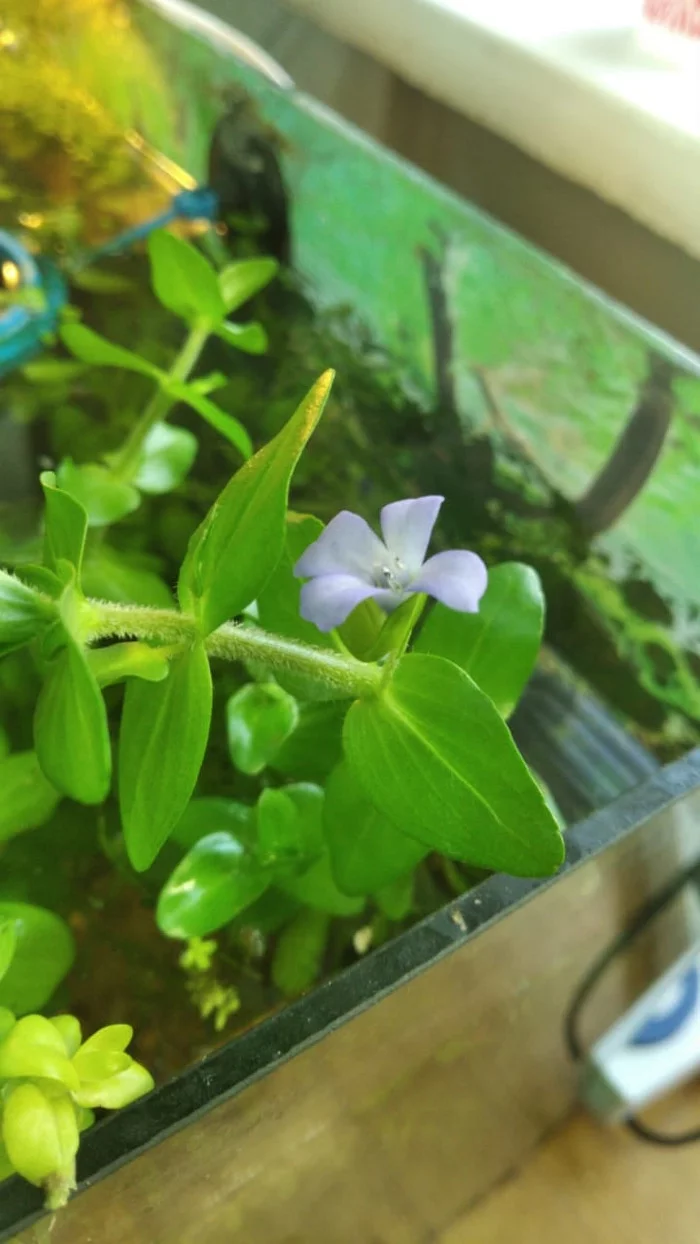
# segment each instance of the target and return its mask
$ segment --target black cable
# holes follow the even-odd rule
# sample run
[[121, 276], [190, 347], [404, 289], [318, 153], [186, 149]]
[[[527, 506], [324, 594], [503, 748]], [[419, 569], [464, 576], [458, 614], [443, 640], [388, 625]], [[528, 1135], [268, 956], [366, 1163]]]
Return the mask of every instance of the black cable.
[[[644, 930], [677, 896], [686, 885], [700, 877], [700, 862], [696, 861], [678, 874], [657, 894], [640, 908], [629, 925], [601, 954], [586, 974], [574, 995], [564, 1019], [564, 1035], [568, 1051], [573, 1061], [581, 1062], [587, 1053], [579, 1033], [579, 1020], [582, 1009], [591, 992], [610, 963], [632, 943]], [[626, 1127], [639, 1139], [652, 1144], [673, 1147], [700, 1141], [700, 1128], [677, 1134], [665, 1134], [649, 1127], [634, 1116], [625, 1119]]]

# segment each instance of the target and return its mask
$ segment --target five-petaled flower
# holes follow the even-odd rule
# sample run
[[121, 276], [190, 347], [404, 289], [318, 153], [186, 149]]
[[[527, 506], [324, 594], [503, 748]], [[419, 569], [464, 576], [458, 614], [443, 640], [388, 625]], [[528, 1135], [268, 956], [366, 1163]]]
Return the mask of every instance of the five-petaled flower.
[[334, 517], [317, 540], [307, 548], [294, 567], [294, 575], [308, 580], [301, 589], [301, 616], [325, 632], [342, 624], [356, 606], [370, 597], [389, 613], [413, 594], [427, 593], [450, 608], [461, 612], [476, 613], [487, 583], [486, 567], [478, 554], [464, 550], [445, 551], [424, 560], [435, 522], [444, 497], [427, 496], [387, 504], [380, 512], [383, 541], [375, 534], [363, 518], [349, 511], [342, 511]]

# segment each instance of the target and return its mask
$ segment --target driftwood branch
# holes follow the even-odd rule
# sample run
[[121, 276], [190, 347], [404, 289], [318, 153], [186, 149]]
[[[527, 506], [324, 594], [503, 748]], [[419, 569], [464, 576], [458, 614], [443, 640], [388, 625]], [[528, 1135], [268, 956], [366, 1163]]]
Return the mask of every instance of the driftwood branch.
[[424, 271], [431, 323], [438, 409], [443, 413], [457, 415], [457, 403], [453, 370], [454, 348], [454, 336], [444, 284], [442, 258], [437, 256], [426, 247], [420, 247], [417, 252]]
[[648, 480], [660, 456], [672, 418], [672, 367], [666, 360], [656, 355], [651, 355], [648, 376], [643, 386], [638, 403], [621, 434], [608, 460], [585, 494], [575, 503], [574, 509], [584, 531], [589, 537], [600, 533], [612, 526], [637, 497]]

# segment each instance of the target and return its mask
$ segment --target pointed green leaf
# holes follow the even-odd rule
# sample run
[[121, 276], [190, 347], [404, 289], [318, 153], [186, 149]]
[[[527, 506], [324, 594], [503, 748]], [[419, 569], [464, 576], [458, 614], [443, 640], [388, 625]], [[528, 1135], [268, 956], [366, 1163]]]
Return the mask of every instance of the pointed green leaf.
[[75, 952], [73, 937], [67, 924], [52, 912], [29, 904], [0, 900], [0, 919], [13, 921], [16, 943], [14, 957], [0, 983], [0, 1005], [20, 1015], [38, 1011], [46, 1005], [60, 982], [71, 967]]
[[81, 505], [86, 514], [90, 527], [100, 527], [114, 523], [137, 509], [140, 503], [140, 493], [131, 484], [115, 479], [107, 467], [92, 463], [77, 466], [69, 457], [60, 464], [57, 474], [57, 481], [60, 488]]
[[119, 798], [127, 852], [134, 869], [142, 872], [150, 866], [185, 810], [194, 790], [207, 746], [212, 712], [212, 684], [208, 658], [201, 642], [172, 659], [169, 677], [159, 684], [130, 679], [125, 694], [119, 741]]
[[218, 275], [219, 287], [226, 309], [227, 314], [236, 310], [272, 281], [279, 271], [279, 263], [274, 258], [258, 258], [232, 262], [221, 270]]
[[113, 343], [79, 322], [65, 323], [59, 333], [63, 343], [75, 357], [94, 366], [102, 366], [118, 368], [142, 374], [158, 380], [161, 374], [158, 368], [148, 362], [137, 354]]
[[83, 506], [67, 493], [57, 488], [55, 473], [47, 471], [41, 474], [40, 479], [45, 498], [44, 563], [49, 570], [57, 572], [59, 561], [64, 561], [73, 566], [79, 579], [88, 524], [87, 514]]
[[164, 230], [160, 230], [151, 234], [148, 241], [148, 250], [151, 267], [151, 283], [157, 298], [168, 309], [189, 322], [203, 320], [215, 325], [225, 318], [226, 306], [219, 288], [217, 273], [197, 248], [190, 243]]
[[50, 661], [46, 678], [37, 703], [34, 720], [34, 738], [36, 751], [43, 773], [58, 790], [79, 802], [87, 804], [101, 803], [108, 795], [111, 778], [111, 750], [105, 705], [95, 677], [88, 665], [84, 651], [72, 641], [63, 644]]
[[255, 321], [244, 324], [225, 321], [217, 328], [216, 333], [222, 340], [236, 349], [249, 354], [258, 355], [265, 353], [268, 347], [268, 337], [263, 325]]
[[276, 566], [284, 549], [287, 500], [291, 476], [298, 460], [323, 411], [334, 375], [328, 371], [318, 380], [280, 433], [241, 468], [226, 487], [193, 537], [180, 576], [179, 591], [182, 607], [198, 613], [208, 633], [227, 620], [237, 615], [259, 595]]
[[234, 766], [244, 773], [254, 775], [262, 771], [270, 762], [298, 722], [298, 707], [295, 699], [275, 683], [248, 683], [229, 698], [226, 708], [227, 732], [229, 752]]
[[324, 821], [334, 878], [343, 892], [352, 895], [369, 895], [411, 872], [429, 852], [429, 847], [399, 830], [368, 799], [346, 762], [334, 770], [326, 785]]
[[0, 761], [0, 841], [5, 841], [18, 834], [35, 828], [47, 822], [62, 797], [45, 776], [34, 751], [25, 751], [7, 756]]
[[357, 701], [349, 710], [344, 729], [345, 753], [356, 778], [373, 804], [393, 823], [425, 845], [477, 866], [525, 876], [549, 875], [557, 870], [564, 858], [563, 840], [542, 794], [515, 745], [509, 731], [490, 699], [455, 665], [439, 657], [415, 654], [402, 658], [387, 688], [376, 699]]
[[521, 563], [505, 563], [489, 571], [488, 585], [477, 614], [458, 613], [438, 603], [434, 605], [414, 645], [414, 650], [447, 658], [462, 668], [492, 700], [503, 716], [508, 717], [516, 705], [534, 668], [541, 645], [544, 624], [545, 602], [539, 577], [534, 569]]
[[168, 379], [167, 390], [172, 397], [187, 404], [199, 414], [202, 418], [239, 451], [243, 458], [248, 459], [252, 452], [252, 441], [244, 426], [233, 416], [223, 411], [197, 388], [195, 384], [186, 384]]
[[217, 832], [202, 838], [180, 862], [163, 888], [159, 897], [156, 916], [158, 926], [166, 936], [180, 938], [204, 936], [222, 927], [256, 900], [270, 885], [271, 873], [261, 865], [254, 854], [242, 842], [229, 832]]
[[55, 614], [55, 610], [49, 602], [43, 600], [32, 588], [10, 573], [0, 570], [0, 654], [5, 654], [28, 643], [40, 633]]

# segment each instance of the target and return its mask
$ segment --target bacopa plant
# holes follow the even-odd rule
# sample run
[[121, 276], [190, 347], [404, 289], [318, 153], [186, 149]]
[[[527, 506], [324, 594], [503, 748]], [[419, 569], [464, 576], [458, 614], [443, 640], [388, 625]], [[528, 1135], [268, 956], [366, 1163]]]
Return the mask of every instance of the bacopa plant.
[[[537, 659], [543, 624], [543, 596], [534, 570], [515, 562], [487, 569], [478, 554], [462, 549], [428, 553], [443, 497], [398, 498], [378, 515], [382, 538], [361, 517], [342, 510], [326, 527], [314, 516], [288, 508], [291, 477], [324, 411], [333, 381], [332, 370], [319, 377], [275, 437], [254, 453], [249, 431], [211, 399], [219, 378], [190, 378], [207, 339], [214, 334], [238, 350], [261, 353], [267, 343], [262, 325], [228, 319], [275, 275], [275, 263], [261, 258], [234, 263], [218, 273], [193, 245], [161, 232], [149, 242], [153, 289], [163, 305], [188, 324], [183, 344], [168, 372], [100, 336], [73, 317], [62, 326], [62, 342], [83, 366], [139, 372], [153, 384], [153, 396], [119, 448], [88, 464], [67, 457], [40, 477], [45, 502], [41, 562], [18, 559], [0, 574], [0, 654], [27, 647], [42, 680], [33, 715], [33, 750], [11, 751], [0, 761], [0, 836], [5, 840], [49, 822], [63, 799], [86, 805], [118, 804], [121, 841], [132, 875], [151, 871], [167, 841], [178, 860], [154, 902], [154, 918], [165, 937], [180, 939], [195, 1001], [222, 1027], [237, 1002], [207, 975], [217, 943], [207, 939], [247, 913], [274, 941], [270, 978], [285, 996], [306, 989], [320, 974], [334, 919], [344, 918], [359, 953], [414, 910], [414, 882], [430, 857], [518, 875], [548, 876], [563, 860], [561, 828], [541, 787], [518, 752], [507, 723]], [[96, 1108], [121, 1106], [151, 1088], [150, 1075], [124, 1052], [132, 1033], [126, 1024], [111, 1025], [83, 1041], [77, 1019], [37, 1015], [72, 962], [69, 932], [55, 914], [29, 904], [0, 903], [8, 949], [0, 989], [3, 1171], [14, 1170], [45, 1188], [50, 1206], [60, 1205], [73, 1185], [78, 1136]], [[109, 552], [109, 527], [137, 510], [145, 494], [158, 496], [181, 487], [199, 450], [194, 433], [167, 421], [176, 403], [187, 404], [233, 446], [242, 460], [191, 537], [168, 608], [90, 594], [95, 559]], [[240, 683], [214, 721], [215, 738], [224, 737], [231, 764], [229, 779], [214, 797], [197, 790], [212, 731], [213, 685], [225, 663], [236, 663]]]

